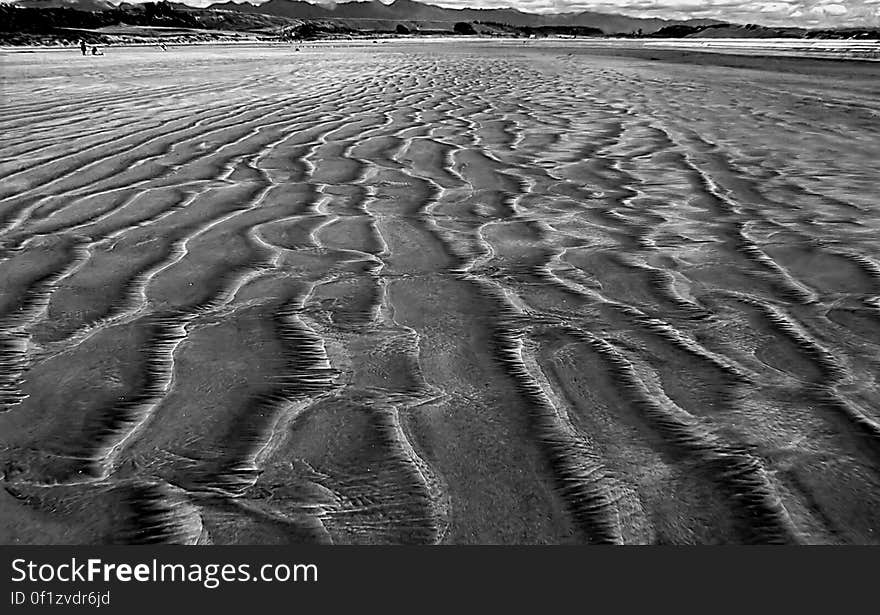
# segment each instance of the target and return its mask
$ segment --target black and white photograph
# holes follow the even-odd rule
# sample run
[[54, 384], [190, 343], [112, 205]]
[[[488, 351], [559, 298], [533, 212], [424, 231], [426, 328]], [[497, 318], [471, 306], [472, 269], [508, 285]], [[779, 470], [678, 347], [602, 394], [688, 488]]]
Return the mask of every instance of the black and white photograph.
[[[511, 0], [225, 1], [12, 0], [0, 7], [0, 545], [53, 546], [528, 545], [875, 545], [880, 543], [880, 0]], [[110, 604], [97, 583], [94, 596], [9, 590], [3, 605]], [[36, 583], [67, 579], [22, 557], [4, 577]], [[111, 570], [90, 564], [79, 573], [105, 579]], [[155, 561], [143, 577], [163, 573]]]

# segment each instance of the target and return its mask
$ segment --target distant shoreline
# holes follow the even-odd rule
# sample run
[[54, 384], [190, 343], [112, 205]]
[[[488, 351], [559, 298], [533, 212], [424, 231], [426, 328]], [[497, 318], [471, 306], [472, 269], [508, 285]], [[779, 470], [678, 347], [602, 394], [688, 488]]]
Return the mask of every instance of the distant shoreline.
[[[435, 35], [405, 36], [390, 35], [368, 36], [364, 35], [347, 38], [292, 41], [278, 41], [253, 39], [171, 42], [160, 39], [141, 42], [115, 42], [98, 46], [114, 49], [154, 48], [164, 43], [169, 49], [203, 47], [283, 47], [354, 47], [378, 44], [413, 45], [429, 45], [450, 43], [472, 45], [491, 44], [519, 49], [523, 47], [537, 48], [562, 44], [571, 47], [609, 53], [615, 55], [679, 56], [683, 53], [750, 58], [770, 58], [800, 60], [828, 60], [833, 61], [880, 62], [880, 41], [839, 41], [835, 40], [801, 41], [789, 39], [674, 39], [652, 40], [607, 37], [595, 38], [544, 37], [540, 39], [511, 39], [475, 36], [468, 37]], [[0, 45], [0, 50], [7, 53], [60, 52], [77, 50], [75, 45]]]

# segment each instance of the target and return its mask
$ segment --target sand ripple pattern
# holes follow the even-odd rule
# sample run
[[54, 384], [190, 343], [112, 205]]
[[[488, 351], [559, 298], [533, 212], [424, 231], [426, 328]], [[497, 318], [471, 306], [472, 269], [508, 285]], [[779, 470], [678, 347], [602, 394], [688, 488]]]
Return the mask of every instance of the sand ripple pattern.
[[0, 179], [0, 512], [8, 541], [84, 543], [880, 543], [880, 174], [880, 80], [822, 68], [823, 76], [596, 56], [561, 47], [387, 47], [183, 51], [173, 54], [119, 50], [101, 60], [46, 54], [8, 59], [4, 69]]

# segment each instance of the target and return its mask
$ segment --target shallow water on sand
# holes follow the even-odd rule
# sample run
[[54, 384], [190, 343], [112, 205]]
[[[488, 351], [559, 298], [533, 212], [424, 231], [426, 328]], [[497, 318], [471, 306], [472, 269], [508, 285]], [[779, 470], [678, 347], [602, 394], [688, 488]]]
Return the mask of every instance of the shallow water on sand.
[[0, 537], [4, 542], [401, 543], [736, 543], [751, 542], [876, 543], [880, 526], [880, 207], [877, 201], [880, 149], [880, 67], [838, 62], [707, 59], [661, 51], [619, 57], [572, 45], [377, 45], [283, 48], [112, 49], [99, 59], [68, 52], [8, 53], [3, 57], [0, 178]]

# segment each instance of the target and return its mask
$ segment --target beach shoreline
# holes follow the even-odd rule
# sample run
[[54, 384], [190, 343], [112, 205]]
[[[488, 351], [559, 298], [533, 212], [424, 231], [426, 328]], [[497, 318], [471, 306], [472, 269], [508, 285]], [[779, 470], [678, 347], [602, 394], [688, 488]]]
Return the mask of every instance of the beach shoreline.
[[[349, 48], [377, 44], [389, 44], [405, 46], [428, 46], [440, 44], [473, 46], [496, 45], [515, 50], [520, 47], [538, 48], [556, 46], [569, 46], [579, 51], [635, 57], [683, 58], [685, 54], [713, 54], [728, 57], [832, 60], [837, 61], [872, 62], [880, 61], [880, 41], [793, 41], [789, 39], [722, 39], [704, 40], [684, 39], [638, 40], [627, 38], [581, 39], [545, 37], [540, 39], [502, 39], [483, 37], [426, 36], [365, 36], [318, 40], [284, 41], [263, 40], [167, 42], [160, 39], [139, 43], [116, 43], [101, 46], [113, 49], [154, 48], [164, 43], [169, 49], [193, 47], [241, 48], [254, 47]], [[1, 53], [61, 52], [75, 50], [75, 45], [49, 45], [13, 46], [0, 46]]]

